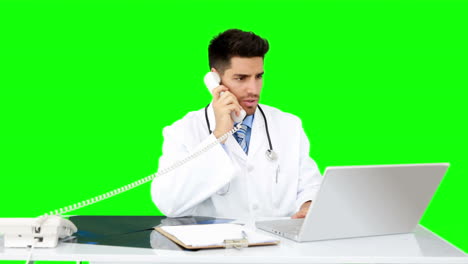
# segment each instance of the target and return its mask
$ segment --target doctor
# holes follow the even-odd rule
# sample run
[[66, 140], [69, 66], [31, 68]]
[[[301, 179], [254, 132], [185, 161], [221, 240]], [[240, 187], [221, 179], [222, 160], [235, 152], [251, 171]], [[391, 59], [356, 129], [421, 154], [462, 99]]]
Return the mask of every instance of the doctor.
[[190, 113], [164, 130], [163, 154], [159, 161], [159, 169], [164, 168], [220, 137], [234, 127], [234, 122], [230, 115], [233, 110], [238, 116], [243, 108], [248, 115], [242, 122], [242, 129], [222, 142], [181, 167], [152, 181], [152, 199], [161, 212], [170, 217], [193, 215], [238, 218], [246, 218], [268, 216], [290, 216], [294, 218], [304, 218], [318, 191], [322, 178], [316, 164], [309, 156], [309, 142], [298, 117], [269, 106], [258, 104], [263, 83], [264, 57], [269, 48], [268, 42], [251, 32], [232, 29], [219, 34], [211, 41], [209, 47], [209, 63], [212, 72], [218, 73], [221, 78], [221, 84], [213, 90], [213, 100], [206, 108]]

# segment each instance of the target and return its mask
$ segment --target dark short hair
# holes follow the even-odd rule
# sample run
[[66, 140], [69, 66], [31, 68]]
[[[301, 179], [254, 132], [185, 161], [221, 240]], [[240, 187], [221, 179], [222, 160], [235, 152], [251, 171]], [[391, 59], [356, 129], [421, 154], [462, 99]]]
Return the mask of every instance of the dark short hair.
[[230, 67], [231, 58], [236, 56], [243, 57], [260, 57], [264, 58], [269, 49], [269, 45], [267, 40], [260, 37], [252, 32], [248, 32], [237, 29], [229, 29], [219, 34], [211, 40], [208, 48], [209, 62], [210, 69], [213, 68], [217, 69], [219, 72], [224, 73], [224, 71]]

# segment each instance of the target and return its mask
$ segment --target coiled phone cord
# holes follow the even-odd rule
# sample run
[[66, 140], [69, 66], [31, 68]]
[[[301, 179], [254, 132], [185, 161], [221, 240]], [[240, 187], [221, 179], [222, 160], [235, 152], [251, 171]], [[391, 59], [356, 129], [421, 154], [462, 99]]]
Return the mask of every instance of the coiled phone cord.
[[220, 143], [239, 130], [241, 126], [241, 122], [239, 124], [229, 131], [214, 141], [208, 144], [199, 150], [189, 155], [182, 159], [175, 162], [175, 163], [168, 167], [158, 171], [158, 172], [126, 185], [124, 186], [94, 197], [87, 200], [63, 207], [59, 209], [51, 211], [42, 216], [46, 217], [50, 215], [62, 215], [75, 210], [85, 207], [104, 200], [137, 187], [150, 181], [157, 177], [161, 176], [183, 165], [201, 155]]

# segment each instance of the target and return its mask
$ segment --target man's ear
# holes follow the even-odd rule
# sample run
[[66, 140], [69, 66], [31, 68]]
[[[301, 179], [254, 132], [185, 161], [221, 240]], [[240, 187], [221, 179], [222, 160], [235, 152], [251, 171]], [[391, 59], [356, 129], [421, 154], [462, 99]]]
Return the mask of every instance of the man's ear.
[[216, 73], [221, 77], [223, 74], [215, 68], [211, 68], [211, 72], [215, 72]]
[[223, 77], [221, 73], [215, 68], [211, 68], [211, 72], [214, 72], [218, 74], [221, 80], [221, 85], [222, 83], [222, 77]]

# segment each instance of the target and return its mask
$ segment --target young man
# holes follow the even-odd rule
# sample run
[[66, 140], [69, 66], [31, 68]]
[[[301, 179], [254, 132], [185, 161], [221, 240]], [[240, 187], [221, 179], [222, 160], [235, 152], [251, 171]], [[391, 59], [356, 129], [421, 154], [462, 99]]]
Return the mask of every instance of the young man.
[[[164, 215], [171, 217], [193, 215], [238, 218], [269, 216], [291, 216], [295, 218], [301, 218], [305, 216], [320, 186], [322, 178], [315, 163], [309, 156], [309, 142], [304, 132], [299, 118], [269, 106], [258, 104], [263, 83], [263, 71], [264, 58], [269, 48], [268, 42], [251, 32], [232, 29], [219, 34], [211, 41], [209, 47], [209, 63], [212, 72], [218, 73], [221, 78], [221, 84], [213, 90], [213, 101], [204, 109], [188, 113], [185, 117], [164, 129], [163, 155], [159, 162], [159, 168], [164, 168], [209, 144], [233, 128], [235, 124], [231, 117], [231, 112], [240, 113], [241, 107], [248, 114], [242, 122], [242, 129], [222, 142], [181, 167], [166, 175], [154, 179], [152, 186], [152, 199]], [[275, 155], [267, 155], [271, 147]]]

